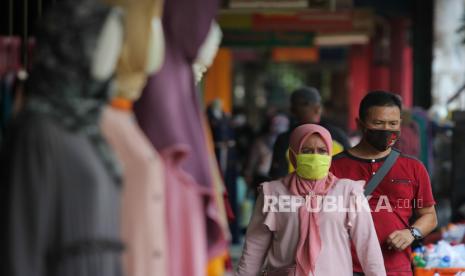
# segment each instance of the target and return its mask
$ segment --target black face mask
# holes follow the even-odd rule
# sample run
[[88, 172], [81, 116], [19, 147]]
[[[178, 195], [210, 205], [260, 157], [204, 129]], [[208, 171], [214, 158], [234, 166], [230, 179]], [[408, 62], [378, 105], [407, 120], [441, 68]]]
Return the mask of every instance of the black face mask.
[[367, 142], [376, 149], [381, 152], [385, 151], [394, 145], [396, 142], [400, 137], [400, 131], [386, 130], [382, 130], [365, 128], [364, 137]]

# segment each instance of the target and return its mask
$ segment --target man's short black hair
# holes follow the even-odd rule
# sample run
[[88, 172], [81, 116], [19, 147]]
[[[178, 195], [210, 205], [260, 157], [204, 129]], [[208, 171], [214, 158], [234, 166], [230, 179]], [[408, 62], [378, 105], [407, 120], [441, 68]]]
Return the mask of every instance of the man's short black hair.
[[295, 106], [295, 105], [304, 103], [305, 104], [316, 104], [320, 105], [321, 103], [321, 97], [319, 92], [316, 88], [312, 87], [303, 87], [297, 89], [293, 91], [290, 98], [291, 106]]
[[359, 107], [359, 119], [364, 121], [367, 115], [369, 108], [376, 106], [385, 106], [389, 107], [396, 106], [402, 111], [402, 102], [400, 96], [389, 92], [378, 90], [376, 91], [372, 91], [367, 94], [362, 100]]

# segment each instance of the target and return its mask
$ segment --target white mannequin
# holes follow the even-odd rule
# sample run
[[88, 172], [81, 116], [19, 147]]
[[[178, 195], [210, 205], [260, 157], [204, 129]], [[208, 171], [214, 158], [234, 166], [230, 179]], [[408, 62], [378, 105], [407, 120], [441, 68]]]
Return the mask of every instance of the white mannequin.
[[149, 42], [149, 46], [148, 50], [149, 50], [148, 56], [147, 69], [146, 73], [150, 75], [155, 73], [159, 71], [163, 64], [165, 53], [165, 42], [161, 19], [160, 17], [153, 17], [152, 20], [151, 29], [152, 33], [151, 33]]
[[125, 99], [133, 102], [139, 98], [148, 76], [153, 74], [159, 71], [163, 64], [165, 53], [165, 42], [162, 24], [161, 15], [163, 8], [163, 2], [158, 0], [140, 0], [136, 1], [130, 0], [105, 0], [105, 2], [111, 5], [121, 7], [125, 13], [123, 27], [125, 34], [121, 52], [117, 65], [115, 82], [117, 91], [115, 96], [120, 99]]
[[95, 50], [91, 72], [92, 76], [97, 80], [106, 80], [111, 77], [111, 76], [115, 70], [122, 46], [123, 38], [123, 26], [121, 20], [121, 11], [115, 7], [109, 14], [104, 25], [103, 26], [97, 43], [96, 52]]
[[205, 40], [201, 46], [197, 55], [197, 57], [193, 65], [194, 76], [197, 83], [201, 81], [203, 75], [212, 64], [217, 53], [221, 42], [222, 36], [222, 32], [217, 22], [213, 21], [210, 28], [209, 32]]

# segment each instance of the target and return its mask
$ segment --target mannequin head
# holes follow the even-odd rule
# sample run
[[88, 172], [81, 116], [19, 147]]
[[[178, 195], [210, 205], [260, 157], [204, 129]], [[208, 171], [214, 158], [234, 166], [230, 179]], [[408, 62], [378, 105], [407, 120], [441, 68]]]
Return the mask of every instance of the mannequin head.
[[214, 21], [213, 21], [210, 28], [209, 32], [205, 40], [201, 46], [197, 55], [197, 57], [193, 65], [193, 69], [195, 78], [197, 83], [201, 81], [203, 75], [212, 64], [217, 53], [221, 42], [222, 37], [222, 33], [220, 28], [218, 24]]
[[[32, 70], [27, 85], [27, 102], [33, 102], [37, 110], [39, 104], [44, 112], [57, 114], [57, 119], [68, 125], [73, 124], [85, 118], [91, 118], [93, 113], [98, 113], [99, 107], [106, 103], [110, 96], [109, 86], [120, 52], [122, 41], [123, 31], [121, 21], [121, 12], [117, 9], [112, 9], [96, 1], [88, 0], [81, 0], [75, 1], [67, 0], [59, 3], [48, 12], [40, 23], [37, 39], [38, 41]], [[51, 110], [49, 110], [43, 106], [51, 106]]]
[[41, 20], [37, 37], [38, 41], [32, 70], [27, 85], [25, 112], [29, 112], [35, 115], [39, 114], [50, 119], [69, 133], [83, 135], [88, 139], [115, 182], [120, 183], [121, 171], [110, 149], [101, 135], [99, 126], [101, 110], [107, 103], [111, 94], [109, 87], [120, 52], [122, 42], [123, 30], [121, 22], [121, 12], [114, 8], [110, 8], [95, 0], [64, 0], [56, 3]]
[[133, 101], [138, 99], [146, 82], [147, 76], [155, 73], [160, 70], [163, 62], [164, 52], [164, 39], [161, 21], [162, 4], [162, 0], [104, 0], [110, 4], [120, 6], [124, 9], [125, 13], [124, 22], [125, 36], [122, 50], [119, 59], [117, 68], [116, 81], [117, 91], [116, 96], [122, 98]]

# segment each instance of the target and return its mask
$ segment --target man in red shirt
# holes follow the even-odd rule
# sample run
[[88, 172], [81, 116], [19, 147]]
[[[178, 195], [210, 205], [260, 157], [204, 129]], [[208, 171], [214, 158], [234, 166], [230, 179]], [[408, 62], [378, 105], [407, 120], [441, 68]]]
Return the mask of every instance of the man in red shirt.
[[[429, 176], [423, 164], [415, 158], [401, 154], [387, 174], [369, 197], [369, 203], [372, 210], [372, 216], [383, 253], [387, 276], [412, 276], [410, 258], [411, 250], [410, 246], [415, 239], [420, 239], [430, 233], [437, 226], [437, 221]], [[341, 153], [333, 158], [331, 172], [339, 178], [346, 178], [354, 180], [369, 180], [380, 168], [391, 151], [391, 147], [396, 141], [400, 134], [401, 112], [402, 105], [399, 97], [391, 93], [380, 91], [374, 91], [366, 95], [360, 104], [359, 111], [358, 125], [363, 134], [361, 142], [356, 146]], [[363, 275], [361, 267], [354, 250], [352, 250], [354, 274]], [[410, 226], [409, 222], [412, 215], [414, 211], [417, 218]]]

